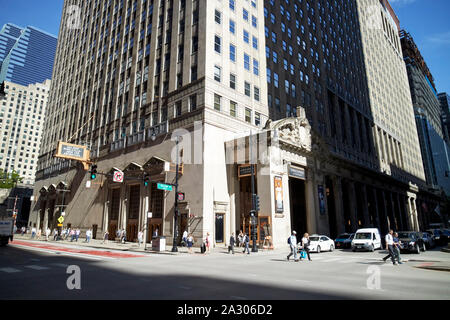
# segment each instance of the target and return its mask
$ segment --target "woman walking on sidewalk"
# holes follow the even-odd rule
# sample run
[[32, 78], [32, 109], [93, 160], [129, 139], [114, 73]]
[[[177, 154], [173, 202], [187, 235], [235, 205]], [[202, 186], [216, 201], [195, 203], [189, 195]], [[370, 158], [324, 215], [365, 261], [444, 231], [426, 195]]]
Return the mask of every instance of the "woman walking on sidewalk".
[[109, 237], [109, 233], [107, 229], [104, 234], [103, 240], [102, 244], [105, 244], [105, 242], [107, 243]]

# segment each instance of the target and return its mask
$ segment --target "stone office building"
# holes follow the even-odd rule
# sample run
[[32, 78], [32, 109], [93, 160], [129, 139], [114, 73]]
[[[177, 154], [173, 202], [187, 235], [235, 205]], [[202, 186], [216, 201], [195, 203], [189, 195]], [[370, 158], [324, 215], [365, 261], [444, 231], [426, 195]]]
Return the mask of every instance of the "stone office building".
[[[256, 163], [255, 191], [261, 198], [257, 232], [260, 246], [284, 246], [290, 231], [328, 234], [332, 236], [364, 226], [377, 226], [385, 233], [388, 228], [417, 230], [427, 224], [416, 201], [423, 169], [418, 166], [409, 140], [391, 136], [377, 127], [369, 95], [356, 2], [304, 1], [223, 1], [215, 0], [179, 1], [119, 1], [81, 2], [82, 21], [80, 30], [69, 30], [62, 20], [50, 105], [40, 160], [31, 221], [39, 226], [53, 225], [65, 207], [65, 225], [114, 232], [118, 228], [126, 228], [129, 240], [135, 240], [138, 230], [149, 224], [148, 240], [156, 229], [171, 242], [174, 230], [174, 192], [159, 191], [154, 183], [146, 188], [142, 178], [147, 174], [152, 182], [174, 183], [175, 179], [174, 164], [178, 156], [184, 168], [179, 178], [179, 190], [185, 193], [185, 200], [179, 203], [179, 230], [193, 233], [197, 246], [209, 231], [218, 246], [225, 245], [231, 233], [241, 229], [250, 232], [252, 180], [249, 174], [249, 163]], [[52, 158], [58, 140], [88, 145], [101, 175], [86, 189], [87, 176], [80, 164]], [[125, 181], [121, 184], [112, 182], [111, 174], [118, 169], [125, 171]], [[175, 136], [180, 136], [177, 153]]]

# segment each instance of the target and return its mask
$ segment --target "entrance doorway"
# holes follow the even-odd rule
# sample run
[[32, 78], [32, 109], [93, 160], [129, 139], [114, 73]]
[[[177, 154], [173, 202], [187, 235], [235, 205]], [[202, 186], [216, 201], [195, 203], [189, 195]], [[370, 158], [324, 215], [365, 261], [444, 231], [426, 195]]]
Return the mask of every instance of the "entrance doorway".
[[129, 207], [127, 221], [127, 241], [131, 242], [135, 242], [137, 238], [138, 230], [138, 223], [140, 207], [140, 185], [130, 186], [129, 201]]
[[215, 242], [218, 243], [224, 243], [224, 214], [222, 213], [217, 213], [215, 217]]
[[335, 239], [338, 235], [337, 222], [336, 211], [335, 200], [335, 196], [332, 179], [328, 176], [326, 178], [326, 193], [328, 209], [329, 225], [330, 235], [331, 239]]
[[307, 230], [306, 200], [306, 190], [305, 181], [300, 179], [290, 178], [289, 181], [289, 187], [291, 210], [291, 229], [296, 231], [298, 236], [303, 235]]

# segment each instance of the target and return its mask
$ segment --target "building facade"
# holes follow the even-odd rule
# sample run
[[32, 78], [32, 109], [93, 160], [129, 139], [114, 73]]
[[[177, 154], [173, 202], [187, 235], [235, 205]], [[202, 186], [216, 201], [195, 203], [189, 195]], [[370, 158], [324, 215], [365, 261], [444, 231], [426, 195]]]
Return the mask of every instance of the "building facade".
[[6, 172], [16, 171], [23, 179], [22, 184], [30, 186], [34, 184], [40, 146], [49, 92], [51, 81], [47, 79], [44, 83], [40, 83], [24, 86], [5, 81], [5, 91], [6, 95], [0, 102], [0, 167]]
[[447, 93], [443, 92], [445, 93], [439, 93], [438, 96], [440, 104], [441, 110], [442, 128], [444, 136], [444, 140], [445, 139], [447, 143], [450, 143], [450, 97]]
[[445, 138], [442, 120], [443, 113], [434, 82], [433, 77], [424, 60], [411, 35], [404, 30], [400, 31], [401, 43], [409, 81], [411, 94], [413, 103], [424, 169], [427, 183], [432, 187], [436, 189], [443, 189], [450, 195], [450, 176], [449, 148]]
[[0, 32], [0, 82], [7, 81], [21, 85], [26, 86], [37, 83], [43, 83], [46, 79], [51, 79], [57, 41], [56, 37], [34, 27], [30, 26], [22, 28], [10, 23], [4, 25]]
[[[156, 229], [171, 240], [174, 233], [174, 192], [160, 191], [154, 182], [175, 183], [174, 164], [179, 160], [183, 169], [179, 177], [179, 191], [185, 192], [185, 199], [178, 204], [178, 230], [192, 232], [198, 245], [209, 231], [216, 245], [225, 245], [231, 233], [241, 230], [251, 233], [252, 191], [261, 197], [261, 209], [256, 219], [258, 241], [261, 246], [283, 246], [291, 231], [328, 234], [332, 236], [364, 226], [377, 226], [385, 233], [388, 228], [416, 230], [428, 224], [416, 200], [419, 189], [415, 181], [423, 179], [423, 169], [413, 153], [412, 135], [391, 135], [374, 118], [369, 90], [357, 2], [306, 1], [216, 0], [118, 1], [65, 1], [64, 12], [78, 5], [81, 21], [76, 28], [62, 20], [49, 103], [30, 222], [39, 227], [55, 224], [64, 209], [66, 225], [114, 233], [118, 229], [126, 229], [131, 242], [148, 224], [148, 240]], [[86, 188], [88, 177], [79, 163], [53, 158], [58, 140], [88, 146], [101, 175]], [[412, 104], [404, 111], [406, 131], [415, 127]], [[120, 169], [126, 174], [124, 183], [114, 183], [111, 175]], [[404, 64], [400, 78], [408, 85]], [[256, 164], [254, 184], [251, 175], [251, 163]], [[143, 178], [147, 174], [152, 183], [146, 188]]]

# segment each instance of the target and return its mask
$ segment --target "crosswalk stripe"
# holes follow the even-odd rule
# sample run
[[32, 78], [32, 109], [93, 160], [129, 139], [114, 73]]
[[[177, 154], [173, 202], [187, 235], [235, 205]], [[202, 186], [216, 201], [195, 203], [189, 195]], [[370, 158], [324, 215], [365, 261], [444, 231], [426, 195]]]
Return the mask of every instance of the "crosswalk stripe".
[[21, 272], [21, 270], [13, 268], [0, 268], [0, 271], [7, 273], [16, 273]]
[[35, 270], [48, 270], [49, 268], [47, 267], [35, 265], [31, 265], [27, 266], [24, 267]]

